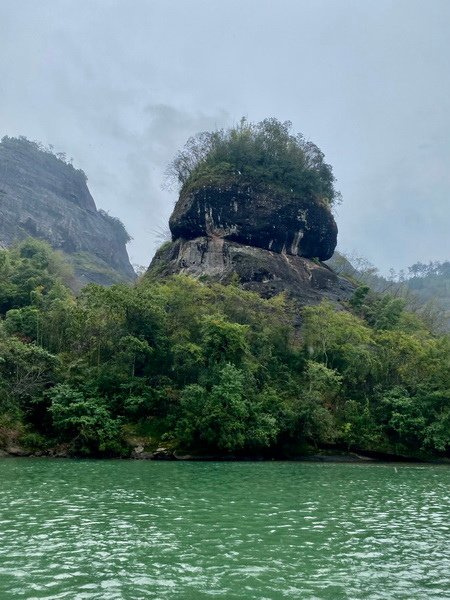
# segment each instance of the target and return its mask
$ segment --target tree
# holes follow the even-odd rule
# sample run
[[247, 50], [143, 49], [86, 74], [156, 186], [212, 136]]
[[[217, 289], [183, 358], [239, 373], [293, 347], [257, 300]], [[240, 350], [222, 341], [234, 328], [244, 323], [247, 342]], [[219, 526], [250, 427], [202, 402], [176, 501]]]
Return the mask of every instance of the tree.
[[264, 185], [292, 194], [305, 195], [331, 206], [340, 200], [340, 194], [336, 191], [331, 166], [324, 162], [324, 155], [316, 145], [304, 139], [303, 134], [291, 135], [292, 124], [288, 121], [281, 122], [274, 118], [269, 118], [257, 123], [249, 123], [244, 117], [236, 127], [209, 132], [203, 132], [189, 139], [184, 148], [178, 153], [168, 169], [168, 178], [179, 183], [183, 191], [207, 184], [233, 183], [257, 186]]
[[220, 363], [232, 363], [238, 366], [241, 364], [245, 356], [249, 351], [247, 339], [248, 327], [237, 323], [230, 323], [220, 316], [208, 316], [203, 318], [202, 329], [202, 339], [205, 354], [211, 364]]
[[369, 450], [376, 448], [380, 444], [381, 436], [381, 428], [374, 416], [369, 403], [366, 399], [347, 399], [339, 412], [339, 417], [341, 421], [341, 428], [338, 435], [339, 440], [344, 441], [347, 445], [348, 449], [352, 448]]
[[345, 377], [347, 385], [361, 385], [376, 366], [376, 356], [374, 350], [372, 331], [364, 323], [361, 319], [345, 311], [338, 311], [327, 301], [315, 306], [306, 307], [303, 311], [304, 324], [303, 332], [306, 349], [310, 358], [323, 363], [328, 368], [335, 369]]
[[294, 434], [317, 446], [321, 442], [331, 442], [336, 436], [336, 428], [334, 416], [335, 405], [340, 392], [343, 378], [335, 371], [318, 362], [312, 361], [307, 361], [305, 369], [302, 375], [302, 382], [298, 388], [296, 396], [292, 399], [290, 409]]
[[98, 397], [87, 396], [81, 391], [73, 389], [67, 385], [62, 384], [54, 387], [48, 394], [51, 400], [51, 405], [49, 409], [53, 419], [53, 425], [63, 440], [70, 442], [73, 452], [81, 454], [89, 454], [99, 452], [116, 454], [121, 452], [122, 448], [121, 421], [112, 419], [103, 399]]
[[258, 399], [254, 398], [245, 383], [247, 378], [245, 373], [231, 364], [226, 364], [220, 371], [218, 382], [209, 390], [197, 384], [189, 385], [184, 388], [180, 404], [180, 414], [175, 427], [176, 434], [181, 441], [189, 446], [194, 446], [199, 443], [220, 451], [234, 451], [246, 448], [255, 448], [268, 446], [275, 438], [278, 432], [276, 420], [266, 409], [264, 398]]

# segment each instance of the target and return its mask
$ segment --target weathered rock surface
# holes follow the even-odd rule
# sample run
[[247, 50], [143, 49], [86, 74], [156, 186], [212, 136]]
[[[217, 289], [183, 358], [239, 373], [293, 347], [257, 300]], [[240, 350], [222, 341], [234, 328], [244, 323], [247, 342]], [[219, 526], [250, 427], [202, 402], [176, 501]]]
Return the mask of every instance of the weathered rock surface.
[[315, 304], [324, 299], [339, 303], [350, 298], [355, 287], [322, 262], [332, 256], [337, 242], [337, 226], [328, 207], [306, 194], [301, 198], [291, 195], [283, 196], [262, 188], [257, 190], [233, 185], [221, 188], [205, 187], [181, 194], [169, 222], [173, 240], [163, 245], [156, 254], [148, 270], [148, 276], [163, 277], [179, 273], [227, 284], [237, 279], [242, 288], [259, 293], [262, 297], [271, 297], [285, 291], [299, 305]]
[[63, 251], [72, 262], [79, 285], [92, 282], [108, 285], [115, 282], [133, 280], [135, 275], [126, 250], [127, 234], [120, 221], [98, 210], [87, 186], [85, 174], [46, 150], [40, 149], [38, 145], [25, 139], [5, 138], [0, 142], [0, 246], [8, 247], [15, 242], [30, 236], [48, 241], [53, 248]]
[[332, 256], [337, 242], [337, 227], [329, 208], [307, 194], [303, 197], [282, 195], [262, 190], [256, 191], [249, 188], [241, 188], [235, 185], [223, 189], [211, 188], [202, 188], [180, 196], [169, 222], [173, 238], [189, 240], [206, 236], [213, 236], [282, 254], [327, 260]]
[[32, 453], [32, 451], [24, 448], [23, 447], [16, 444], [14, 446], [14, 444], [6, 447], [6, 451], [7, 455], [11, 456], [20, 457], [30, 456]]
[[353, 293], [354, 287], [351, 283], [335, 274], [331, 269], [322, 263], [286, 253], [278, 253], [258, 247], [241, 244], [216, 236], [205, 236], [189, 240], [181, 239], [165, 244], [155, 255], [148, 272], [150, 276], [167, 276], [180, 273], [199, 278], [201, 277], [227, 284], [237, 276], [241, 286], [245, 289], [256, 292], [265, 297], [270, 297], [285, 291], [301, 305], [314, 304], [325, 298], [338, 303], [349, 298]]

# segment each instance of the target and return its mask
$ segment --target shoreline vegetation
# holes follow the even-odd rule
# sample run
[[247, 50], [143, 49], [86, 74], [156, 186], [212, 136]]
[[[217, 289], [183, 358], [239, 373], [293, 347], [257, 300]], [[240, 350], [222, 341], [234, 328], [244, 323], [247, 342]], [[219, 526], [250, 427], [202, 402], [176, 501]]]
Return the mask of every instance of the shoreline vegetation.
[[233, 284], [227, 286], [177, 275], [158, 282], [144, 277], [134, 285], [86, 286], [77, 298], [64, 283], [68, 266], [47, 244], [30, 238], [15, 248], [0, 251], [1, 296], [0, 301], [0, 449], [31, 455], [59, 454], [80, 457], [110, 457], [170, 458], [171, 454], [233, 459], [290, 458], [342, 453], [426, 461], [448, 459], [450, 443], [449, 370], [449, 335], [434, 332], [424, 316], [407, 311], [404, 299], [370, 291], [367, 286], [359, 287], [343, 311], [326, 302], [300, 310], [283, 295], [266, 300]]

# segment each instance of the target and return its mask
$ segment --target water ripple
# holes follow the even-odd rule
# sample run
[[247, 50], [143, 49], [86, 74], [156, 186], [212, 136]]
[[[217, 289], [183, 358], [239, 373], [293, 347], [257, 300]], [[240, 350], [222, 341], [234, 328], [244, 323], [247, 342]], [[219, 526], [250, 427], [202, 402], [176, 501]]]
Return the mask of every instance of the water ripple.
[[416, 599], [441, 600], [450, 598], [450, 471], [449, 467], [409, 465], [356, 465], [281, 463], [178, 463], [0, 459], [0, 600], [18, 599], [35, 600], [140, 600], [144, 598], [196, 600], [213, 598], [253, 600], [304, 599], [357, 600]]

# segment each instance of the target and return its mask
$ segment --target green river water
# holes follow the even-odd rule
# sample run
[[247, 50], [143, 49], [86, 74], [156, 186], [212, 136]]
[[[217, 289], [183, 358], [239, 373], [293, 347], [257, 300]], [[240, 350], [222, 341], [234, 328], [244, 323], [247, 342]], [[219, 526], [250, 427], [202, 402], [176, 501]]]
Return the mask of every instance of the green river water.
[[450, 466], [391, 464], [326, 464], [281, 462], [189, 463], [181, 462], [84, 461], [33, 459], [4, 459], [0, 461], [0, 599], [90, 599], [247, 599], [270, 600], [291, 598], [308, 599], [450, 599]]

